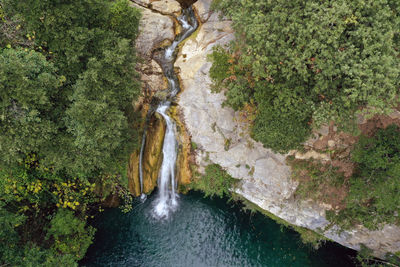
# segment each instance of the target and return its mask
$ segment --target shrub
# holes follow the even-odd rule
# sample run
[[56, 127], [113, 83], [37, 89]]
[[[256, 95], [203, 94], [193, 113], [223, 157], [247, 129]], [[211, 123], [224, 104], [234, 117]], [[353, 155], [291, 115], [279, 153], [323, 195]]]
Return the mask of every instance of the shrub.
[[139, 10], [134, 8], [129, 8], [129, 0], [118, 0], [112, 3], [111, 2], [110, 13], [110, 25], [112, 30], [119, 33], [122, 37], [130, 39], [136, 39], [138, 32], [137, 30], [139, 25], [139, 19], [141, 15]]
[[253, 129], [253, 136], [270, 148], [283, 152], [296, 147], [308, 137], [311, 125], [317, 126], [333, 120], [349, 129], [354, 122], [354, 114], [361, 107], [368, 107], [376, 113], [386, 112], [396, 105], [400, 78], [400, 60], [397, 49], [400, 44], [399, 30], [400, 24], [400, 2], [392, 0], [328, 1], [303, 1], [299, 0], [291, 1], [280, 0], [276, 1], [256, 0], [252, 1], [218, 0], [213, 3], [214, 8], [221, 10], [232, 19], [237, 38], [225, 53], [218, 47], [211, 56], [215, 66], [211, 67], [210, 75], [218, 88], [227, 87], [226, 103], [236, 109], [240, 109], [253, 99], [259, 110]]
[[388, 223], [400, 225], [400, 220], [398, 216], [400, 213], [400, 128], [394, 124], [385, 129], [381, 129], [372, 137], [361, 136], [352, 154], [352, 158], [358, 165], [356, 172], [350, 181], [350, 191], [346, 201], [346, 208], [337, 214], [329, 213], [329, 219], [341, 225], [347, 229], [356, 223], [360, 223], [370, 229], [379, 229], [383, 223]]
[[205, 173], [199, 177], [193, 184], [193, 189], [203, 191], [205, 194], [205, 196], [212, 196], [210, 197], [216, 196], [221, 197], [229, 195], [230, 191], [228, 190], [232, 189], [238, 180], [229, 175], [222, 167], [217, 164], [209, 164], [205, 169]]
[[74, 256], [75, 260], [80, 260], [85, 254], [87, 249], [92, 242], [93, 236], [94, 238], [95, 229], [90, 226], [86, 227], [86, 223], [73, 215], [75, 214], [71, 211], [66, 209], [60, 208], [50, 223], [50, 228], [48, 231], [48, 238], [53, 238], [55, 242], [54, 249], [55, 249], [62, 254], [69, 254]]

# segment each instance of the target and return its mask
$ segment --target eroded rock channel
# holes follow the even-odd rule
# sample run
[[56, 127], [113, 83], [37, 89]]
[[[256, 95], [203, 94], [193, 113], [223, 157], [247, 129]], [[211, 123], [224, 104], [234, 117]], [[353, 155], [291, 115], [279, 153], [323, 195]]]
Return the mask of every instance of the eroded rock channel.
[[[179, 50], [178, 46], [198, 28], [198, 22], [192, 7], [189, 6], [178, 13], [175, 6], [170, 7], [172, 3], [165, 3], [166, 8], [163, 12], [158, 10], [156, 5], [148, 4], [147, 8], [173, 19], [175, 28], [175, 37], [172, 42], [167, 39], [151, 50], [146, 49], [142, 50], [143, 54], [149, 56], [151, 51], [151, 61], [155, 61], [161, 68], [163, 74], [167, 82], [167, 88], [156, 92], [151, 98], [150, 103], [142, 110], [147, 111], [142, 141], [140, 150], [135, 152], [132, 156], [130, 172], [131, 189], [135, 195], [140, 195], [143, 201], [146, 197], [146, 193], [152, 192], [157, 180], [158, 190], [158, 197], [154, 209], [154, 216], [161, 218], [168, 217], [169, 212], [174, 211], [177, 205], [177, 196], [176, 163], [179, 151], [177, 139], [177, 130], [176, 123], [170, 115], [170, 109], [177, 95], [180, 91], [180, 82], [175, 72], [174, 65]], [[140, 6], [146, 6], [146, 3], [140, 3]], [[141, 44], [139, 40], [139, 49]]]

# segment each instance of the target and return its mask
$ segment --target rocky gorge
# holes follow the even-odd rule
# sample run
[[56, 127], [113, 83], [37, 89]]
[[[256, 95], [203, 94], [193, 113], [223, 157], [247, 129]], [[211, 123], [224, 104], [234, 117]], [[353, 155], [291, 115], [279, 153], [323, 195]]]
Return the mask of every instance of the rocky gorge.
[[[235, 192], [265, 210], [293, 225], [310, 229], [342, 245], [359, 250], [362, 244], [373, 250], [375, 255], [383, 258], [386, 253], [395, 253], [400, 251], [400, 228], [386, 224], [382, 230], [374, 231], [358, 226], [350, 231], [344, 231], [333, 225], [326, 219], [325, 212], [333, 207], [310, 200], [299, 200], [294, 196], [299, 182], [291, 177], [292, 172], [286, 161], [286, 155], [274, 153], [250, 137], [245, 123], [241, 122], [239, 113], [223, 105], [225, 97], [223, 92], [215, 93], [211, 91], [212, 83], [209, 74], [211, 64], [206, 57], [216, 45], [226, 45], [235, 38], [230, 21], [209, 9], [213, 0], [198, 0], [193, 6], [201, 23], [196, 32], [181, 45], [175, 65], [181, 84], [182, 91], [178, 96], [177, 104], [172, 109], [172, 117], [176, 120], [179, 134], [179, 154], [177, 164], [179, 185], [190, 184], [191, 175], [190, 162], [195, 163], [201, 172], [207, 164], [217, 163], [233, 177], [241, 180]], [[173, 0], [163, 1], [133, 0], [132, 5], [142, 10], [142, 17], [139, 36], [136, 42], [136, 48], [143, 61], [138, 68], [143, 85], [144, 97], [136, 104], [136, 108], [146, 114], [152, 99], [162, 98], [163, 92], [167, 87], [167, 83], [154, 56], [158, 48], [170, 44], [180, 29], [177, 19], [180, 9], [179, 3]], [[158, 172], [162, 161], [161, 154], [165, 125], [161, 116], [154, 115], [147, 119], [148, 127], [144, 156], [143, 170], [144, 174], [143, 192], [148, 193], [156, 187]], [[129, 183], [131, 193], [137, 196], [141, 193], [139, 179], [139, 151], [135, 151], [131, 156], [129, 172]], [[329, 160], [327, 156], [311, 151], [303, 154], [295, 151], [291, 153], [298, 158], [320, 157]], [[191, 154], [191, 142], [196, 144], [195, 152]], [[328, 132], [322, 130], [319, 136], [327, 136]]]

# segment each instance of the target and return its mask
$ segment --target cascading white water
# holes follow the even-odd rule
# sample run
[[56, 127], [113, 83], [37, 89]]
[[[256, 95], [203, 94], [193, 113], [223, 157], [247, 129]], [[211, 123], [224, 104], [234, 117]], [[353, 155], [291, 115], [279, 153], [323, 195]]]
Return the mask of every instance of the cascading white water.
[[[158, 196], [155, 202], [153, 213], [156, 218], [167, 218], [170, 212], [174, 211], [177, 207], [178, 204], [176, 190], [175, 169], [178, 150], [178, 144], [176, 138], [176, 126], [173, 120], [168, 116], [167, 112], [171, 104], [170, 101], [165, 100], [159, 104], [156, 111], [165, 119], [166, 123], [166, 134], [165, 132], [162, 154], [163, 152], [163, 159], [158, 180]], [[176, 56], [174, 53], [178, 45], [191, 34], [195, 31], [198, 25], [192, 9], [191, 7], [183, 11], [185, 12], [177, 19], [181, 24], [184, 32], [178, 36], [169, 47], [166, 48], [164, 54], [164, 65], [162, 65], [164, 73], [167, 78], [169, 86], [169, 95], [168, 99], [172, 99], [179, 93], [179, 85], [177, 77], [173, 70], [173, 63]]]
[[[183, 34], [179, 35], [173, 42], [170, 46], [166, 48], [165, 53], [165, 59], [169, 61], [171, 61], [175, 58], [173, 56], [174, 52], [179, 44], [196, 30], [196, 29], [198, 25], [196, 20], [194, 16], [193, 15], [192, 17], [193, 13], [192, 7], [189, 7], [188, 9], [184, 11], [182, 15], [178, 17], [178, 21], [179, 21], [183, 29]], [[190, 16], [192, 20], [192, 24], [189, 23]]]
[[141, 148], [140, 150], [139, 165], [139, 170], [140, 188], [141, 195], [140, 197], [142, 201], [145, 201], [147, 197], [143, 192], [143, 163], [142, 163], [145, 144], [146, 138], [146, 132], [143, 133]]
[[166, 122], [166, 132], [164, 137], [163, 150], [163, 160], [162, 165], [160, 171], [158, 182], [158, 193], [159, 195], [155, 203], [154, 213], [158, 218], [168, 217], [169, 212], [175, 210], [177, 206], [176, 181], [175, 183], [175, 167], [177, 155], [177, 141], [175, 136], [176, 132], [176, 126], [172, 119], [166, 114], [167, 111], [170, 106], [170, 102], [162, 102], [157, 109], [157, 112], [162, 115]]

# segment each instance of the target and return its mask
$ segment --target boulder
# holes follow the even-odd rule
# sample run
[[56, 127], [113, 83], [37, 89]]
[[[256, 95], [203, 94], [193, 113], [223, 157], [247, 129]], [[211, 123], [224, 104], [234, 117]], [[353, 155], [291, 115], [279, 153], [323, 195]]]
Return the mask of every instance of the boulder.
[[198, 13], [200, 19], [202, 23], [206, 22], [209, 18], [212, 13], [210, 10], [211, 1], [205, 0], [199, 0], [192, 6], [194, 6]]
[[161, 0], [159, 1], [153, 1], [151, 4], [151, 8], [161, 13], [165, 14], [176, 15], [180, 13], [181, 11], [181, 7], [179, 3], [177, 1], [173, 0]]

